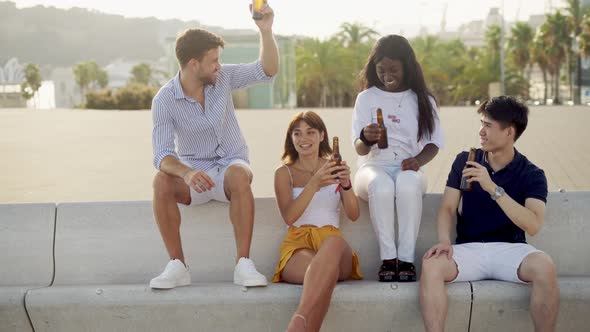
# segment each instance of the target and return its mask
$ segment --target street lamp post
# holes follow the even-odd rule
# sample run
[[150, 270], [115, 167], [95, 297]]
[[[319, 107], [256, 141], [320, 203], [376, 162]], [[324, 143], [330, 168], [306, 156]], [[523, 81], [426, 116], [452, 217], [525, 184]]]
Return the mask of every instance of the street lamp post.
[[504, 42], [505, 35], [504, 12], [504, 0], [502, 0], [501, 3], [501, 30], [500, 53], [500, 58], [501, 80], [501, 95], [505, 95], [506, 94], [505, 87], [505, 68], [504, 63], [505, 53], [504, 46], [505, 40]]

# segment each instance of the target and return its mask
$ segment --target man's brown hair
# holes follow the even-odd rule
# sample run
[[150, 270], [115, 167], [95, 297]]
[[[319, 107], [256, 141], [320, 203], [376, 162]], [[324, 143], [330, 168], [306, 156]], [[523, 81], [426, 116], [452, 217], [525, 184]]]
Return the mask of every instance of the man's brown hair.
[[181, 68], [184, 68], [191, 59], [201, 60], [207, 51], [220, 47], [224, 47], [224, 40], [219, 36], [201, 29], [187, 29], [178, 36], [175, 49], [177, 58]]

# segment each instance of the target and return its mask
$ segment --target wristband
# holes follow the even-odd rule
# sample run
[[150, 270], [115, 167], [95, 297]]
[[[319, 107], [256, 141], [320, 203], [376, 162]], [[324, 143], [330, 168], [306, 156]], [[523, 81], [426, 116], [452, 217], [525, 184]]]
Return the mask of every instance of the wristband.
[[360, 133], [360, 137], [359, 137], [362, 142], [369, 147], [370, 147], [378, 142], [377, 141], [373, 141], [373, 142], [367, 140], [365, 136], [364, 135], [364, 128], [363, 128]]

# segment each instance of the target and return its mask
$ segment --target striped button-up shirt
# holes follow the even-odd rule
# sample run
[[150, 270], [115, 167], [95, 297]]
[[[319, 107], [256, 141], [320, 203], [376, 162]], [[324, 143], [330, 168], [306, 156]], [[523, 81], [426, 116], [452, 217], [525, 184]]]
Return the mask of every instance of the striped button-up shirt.
[[175, 157], [188, 166], [192, 168], [206, 171], [217, 166], [225, 166], [235, 159], [241, 159], [249, 162], [247, 146], [237, 121], [232, 98], [231, 91], [249, 86], [260, 82], [271, 81], [273, 77], [267, 77], [263, 70], [260, 60], [247, 64], [222, 65], [214, 85], [206, 85], [204, 90], [205, 108], [197, 101], [185, 95], [180, 83], [180, 71], [175, 77], [162, 87], [154, 98], [152, 104], [153, 131], [152, 135], [153, 153], [154, 157], [153, 162], [156, 169], [160, 169], [162, 160], [167, 156]]

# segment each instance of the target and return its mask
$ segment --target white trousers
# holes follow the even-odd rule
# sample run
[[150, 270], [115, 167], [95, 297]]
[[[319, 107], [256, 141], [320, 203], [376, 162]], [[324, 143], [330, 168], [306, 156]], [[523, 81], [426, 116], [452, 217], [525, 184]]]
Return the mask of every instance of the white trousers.
[[[402, 171], [399, 165], [388, 166], [365, 164], [357, 172], [355, 176], [355, 190], [361, 198], [369, 203], [370, 217], [379, 242], [380, 254], [382, 260], [398, 258], [403, 261], [414, 262], [415, 258], [415, 247], [421, 219], [423, 203], [422, 199], [427, 187], [426, 178], [422, 171]], [[394, 222], [395, 206], [397, 206], [399, 239], [399, 245], [396, 249], [394, 227]]]

